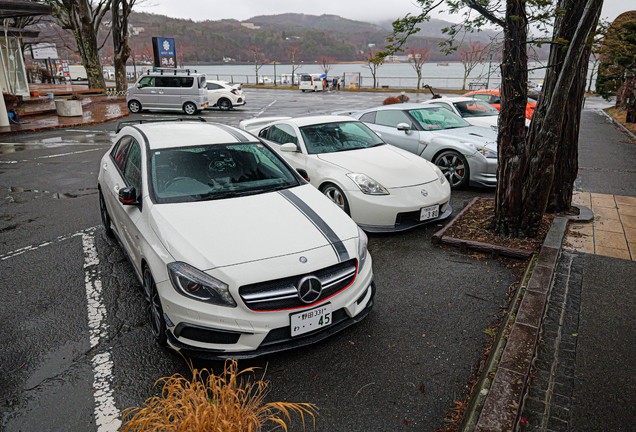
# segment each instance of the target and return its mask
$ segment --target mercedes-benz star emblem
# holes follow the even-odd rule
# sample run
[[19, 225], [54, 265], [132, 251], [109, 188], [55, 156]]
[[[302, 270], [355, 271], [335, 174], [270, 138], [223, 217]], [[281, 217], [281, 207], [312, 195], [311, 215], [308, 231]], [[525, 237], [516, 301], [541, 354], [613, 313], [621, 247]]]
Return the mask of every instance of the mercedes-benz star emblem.
[[298, 296], [301, 301], [307, 304], [313, 303], [320, 297], [322, 290], [322, 286], [321, 282], [317, 277], [313, 276], [305, 276], [298, 281], [297, 286]]
[[307, 258], [303, 256], [302, 255], [299, 259], [300, 262], [304, 264], [305, 263], [307, 263]]
[[428, 194], [427, 190], [423, 189], [422, 188], [421, 193], [425, 198], [426, 196], [427, 198]]

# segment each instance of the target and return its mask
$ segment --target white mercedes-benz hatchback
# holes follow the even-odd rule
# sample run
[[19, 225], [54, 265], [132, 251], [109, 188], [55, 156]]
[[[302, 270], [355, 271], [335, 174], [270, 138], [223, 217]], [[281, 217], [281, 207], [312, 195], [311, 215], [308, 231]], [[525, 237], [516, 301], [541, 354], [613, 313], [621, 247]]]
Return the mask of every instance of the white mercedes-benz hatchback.
[[449, 203], [451, 191], [449, 184], [439, 168], [418, 156], [384, 142], [379, 136], [363, 123], [350, 117], [333, 115], [292, 118], [276, 117], [241, 121], [240, 127], [253, 132], [266, 141], [312, 184], [339, 206], [344, 211], [364, 230], [370, 232], [402, 231], [419, 225], [438, 221], [451, 215], [452, 209]]
[[364, 318], [371, 310], [375, 292], [371, 258], [367, 252], [367, 237], [346, 214], [306, 181], [265, 143], [250, 134], [229, 126], [201, 122], [143, 121], [120, 123], [114, 144], [101, 160], [98, 178], [100, 210], [106, 233], [117, 238], [130, 260], [143, 287], [151, 329], [156, 340], [192, 356], [215, 358], [245, 358], [305, 345], [322, 339]]

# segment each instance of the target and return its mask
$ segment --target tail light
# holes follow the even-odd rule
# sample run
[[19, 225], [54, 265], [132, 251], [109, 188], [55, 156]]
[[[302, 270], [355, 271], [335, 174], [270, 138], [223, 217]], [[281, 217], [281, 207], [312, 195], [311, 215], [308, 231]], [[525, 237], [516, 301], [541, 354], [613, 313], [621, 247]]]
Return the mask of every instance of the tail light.
[[232, 93], [238, 96], [239, 94], [238, 90], [234, 89], [230, 91], [232, 92], [230, 93]]

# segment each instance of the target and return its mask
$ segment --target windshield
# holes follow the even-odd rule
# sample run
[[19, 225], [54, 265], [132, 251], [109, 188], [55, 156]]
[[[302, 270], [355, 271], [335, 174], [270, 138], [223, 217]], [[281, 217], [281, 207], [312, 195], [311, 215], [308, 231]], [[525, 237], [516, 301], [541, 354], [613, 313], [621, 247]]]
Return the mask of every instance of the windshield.
[[330, 153], [371, 147], [384, 144], [381, 138], [365, 125], [356, 121], [348, 122], [337, 122], [301, 127], [300, 130], [309, 154]]
[[164, 149], [153, 151], [150, 160], [150, 180], [157, 203], [168, 203], [226, 198], [262, 193], [298, 185], [298, 179], [275, 154], [261, 143], [249, 143], [245, 144], [219, 144], [203, 146]]
[[408, 110], [409, 114], [418, 122], [423, 129], [427, 131], [432, 130], [439, 130], [465, 127], [470, 126], [470, 124], [454, 113], [444, 108], [421, 108], [419, 109]]
[[460, 114], [464, 117], [474, 117], [491, 116], [495, 116], [499, 115], [499, 111], [491, 105], [485, 102], [478, 99], [474, 99], [470, 101], [455, 102], [454, 105]]

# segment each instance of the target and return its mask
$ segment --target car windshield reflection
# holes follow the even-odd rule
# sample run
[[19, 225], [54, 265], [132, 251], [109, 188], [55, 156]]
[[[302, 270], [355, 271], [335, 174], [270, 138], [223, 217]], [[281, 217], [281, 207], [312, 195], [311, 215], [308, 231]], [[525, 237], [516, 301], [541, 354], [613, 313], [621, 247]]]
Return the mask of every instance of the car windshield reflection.
[[246, 144], [219, 144], [203, 146], [161, 149], [153, 151], [150, 160], [150, 181], [155, 198], [158, 203], [168, 203], [228, 198], [263, 193], [299, 185], [298, 179], [274, 153], [261, 143], [248, 143]]
[[464, 117], [476, 117], [495, 116], [499, 116], [499, 111], [495, 108], [486, 102], [475, 99], [470, 101], [455, 102], [454, 105], [460, 114]]
[[424, 108], [420, 109], [416, 109], [408, 110], [408, 112], [420, 125], [425, 131], [436, 130], [440, 130], [465, 127], [471, 126], [470, 124], [457, 115], [446, 109], [442, 108]]
[[383, 145], [384, 141], [375, 133], [365, 125], [359, 122], [353, 121], [349, 122], [337, 122], [314, 125], [301, 127], [300, 130], [308, 152], [310, 154], [328, 153], [366, 148]]

